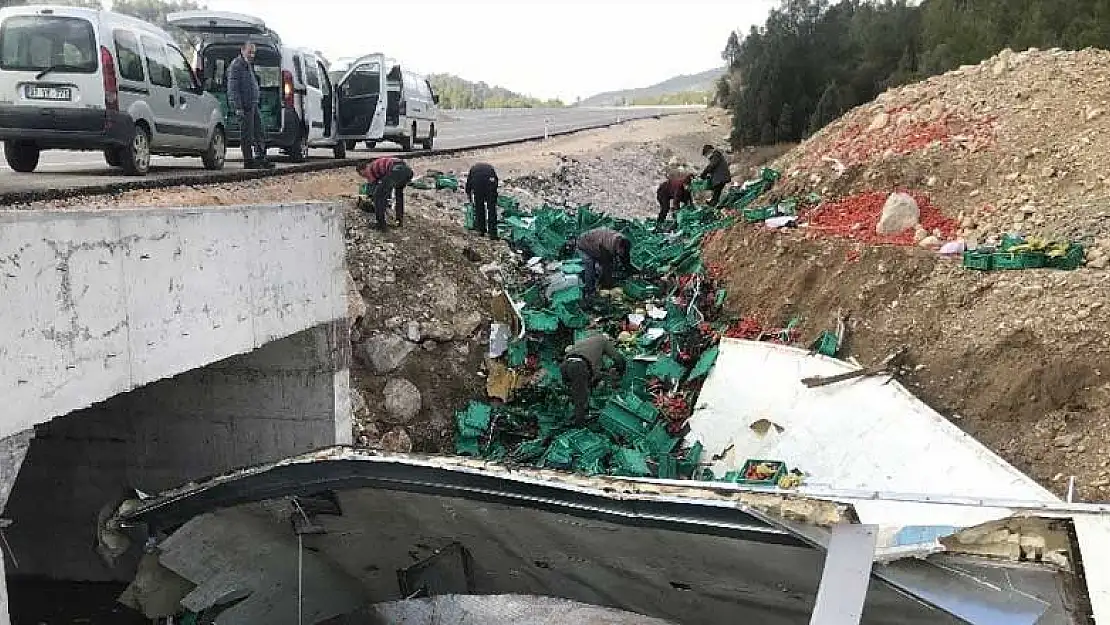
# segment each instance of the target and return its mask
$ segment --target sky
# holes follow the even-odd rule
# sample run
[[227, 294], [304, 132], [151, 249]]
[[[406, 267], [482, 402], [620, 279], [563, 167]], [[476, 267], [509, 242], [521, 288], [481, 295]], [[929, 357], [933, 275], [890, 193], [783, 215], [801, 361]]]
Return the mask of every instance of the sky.
[[289, 44], [322, 50], [331, 59], [383, 51], [419, 73], [449, 73], [541, 98], [558, 97], [568, 102], [604, 91], [647, 86], [679, 74], [695, 73], [724, 65], [720, 55], [731, 31], [763, 23], [775, 0], [685, 0], [671, 3], [657, 0], [532, 0], [469, 2], [434, 0], [394, 0], [387, 2], [369, 0], [203, 0], [210, 10], [241, 12], [259, 16]]

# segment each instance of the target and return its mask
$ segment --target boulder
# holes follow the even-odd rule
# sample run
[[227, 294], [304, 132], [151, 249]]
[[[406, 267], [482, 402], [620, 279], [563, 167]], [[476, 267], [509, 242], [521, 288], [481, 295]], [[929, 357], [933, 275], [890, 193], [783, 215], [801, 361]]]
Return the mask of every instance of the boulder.
[[455, 331], [452, 325], [438, 321], [433, 321], [422, 325], [422, 333], [424, 338], [439, 343], [447, 343], [453, 341], [455, 337]]
[[360, 291], [356, 282], [349, 271], [346, 277], [348, 312], [347, 314], [349, 326], [353, 328], [358, 321], [368, 313], [368, 307]]
[[453, 323], [453, 327], [454, 335], [459, 338], [468, 338], [478, 331], [483, 322], [483, 317], [481, 313], [473, 311], [456, 316]]
[[413, 343], [420, 343], [423, 339], [420, 322], [415, 321], [411, 321], [407, 324], [406, 333], [406, 338]]
[[368, 405], [363, 394], [360, 390], [352, 388], [350, 392], [351, 402], [351, 408], [352, 416], [357, 420], [362, 420], [369, 416], [370, 413]]
[[380, 446], [384, 451], [394, 453], [410, 453], [413, 448], [413, 443], [411, 438], [407, 431], [402, 427], [395, 427], [381, 437]]
[[361, 344], [360, 349], [364, 362], [370, 365], [376, 374], [385, 374], [394, 371], [400, 367], [408, 356], [416, 349], [416, 345], [407, 341], [401, 337], [390, 333], [376, 336]]
[[396, 421], [403, 423], [408, 423], [421, 411], [422, 399], [419, 389], [410, 381], [400, 378], [390, 379], [383, 391], [384, 405], [389, 415]]
[[920, 216], [920, 209], [915, 199], [910, 195], [903, 193], [892, 193], [888, 198], [884, 206], [882, 214], [876, 227], [876, 233], [883, 235], [894, 235], [915, 227], [919, 224]]

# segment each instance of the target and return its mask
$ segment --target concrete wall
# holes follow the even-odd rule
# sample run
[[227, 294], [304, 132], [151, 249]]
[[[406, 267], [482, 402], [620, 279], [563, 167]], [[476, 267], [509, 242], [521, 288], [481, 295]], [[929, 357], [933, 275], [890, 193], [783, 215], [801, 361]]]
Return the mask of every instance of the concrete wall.
[[95, 550], [97, 512], [139, 489], [150, 494], [245, 465], [278, 459], [336, 443], [350, 443], [351, 430], [348, 393], [349, 340], [343, 319], [265, 345], [261, 349], [137, 389], [39, 426], [7, 507], [6, 516], [14, 521], [7, 533], [19, 567], [8, 561], [8, 574], [85, 581], [129, 580], [133, 571], [128, 563], [114, 570], [101, 561]]
[[0, 439], [134, 388], [252, 350], [270, 341], [345, 317], [343, 217], [340, 206], [322, 203], [186, 209], [0, 212], [0, 317], [0, 393], [6, 408], [0, 418]]
[[0, 212], [0, 369], [0, 395], [6, 403], [0, 418], [0, 497], [12, 490], [3, 514], [14, 523], [6, 531], [13, 553], [6, 554], [6, 574], [78, 580], [126, 579], [128, 567], [112, 571], [94, 553], [97, 512], [135, 488], [150, 492], [237, 467], [350, 440], [343, 208], [324, 202], [286, 205], [173, 209]]

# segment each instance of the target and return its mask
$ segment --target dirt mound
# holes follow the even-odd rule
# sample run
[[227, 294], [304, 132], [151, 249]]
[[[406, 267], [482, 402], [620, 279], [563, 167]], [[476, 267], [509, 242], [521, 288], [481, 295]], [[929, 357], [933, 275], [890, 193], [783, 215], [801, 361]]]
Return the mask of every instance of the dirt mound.
[[[1110, 97], [1110, 53], [1093, 50], [1070, 52], [1033, 50], [1021, 53], [1006, 51], [987, 61], [891, 91], [850, 112], [772, 164], [785, 173], [775, 195], [821, 194], [822, 204], [802, 211], [803, 228], [774, 232], [751, 226], [737, 226], [708, 244], [707, 259], [729, 272], [729, 305], [737, 314], [758, 315], [776, 324], [794, 315], [804, 315], [803, 335], [809, 339], [834, 326], [837, 310], [851, 311], [854, 331], [846, 353], [866, 362], [878, 361], [902, 344], [908, 346], [918, 367], [907, 382], [920, 396], [989, 447], [1060, 494], [1070, 475], [1077, 475], [1080, 497], [1104, 501], [1110, 493], [1110, 417], [1110, 313], [1104, 305], [1110, 274], [1104, 271], [1110, 249], [1110, 177], [1103, 164], [1110, 147], [1110, 121], [1105, 108]], [[944, 241], [962, 237], [969, 246], [993, 242], [1008, 232], [1079, 241], [1088, 246], [1088, 267], [1076, 271], [1034, 270], [980, 274], [914, 245], [930, 233]], [[875, 227], [887, 194], [903, 190], [917, 199], [927, 228], [890, 237], [876, 236]]]
[[873, 102], [854, 109], [776, 162], [791, 186], [837, 197], [870, 190], [915, 189], [930, 196], [932, 202], [961, 224], [960, 234], [972, 243], [983, 242], [1009, 231], [1082, 240], [1089, 245], [1089, 264], [1105, 268], [1110, 247], [1110, 180], [1104, 159], [1110, 148], [1110, 52], [1097, 50], [1005, 52], [990, 59], [884, 93]]

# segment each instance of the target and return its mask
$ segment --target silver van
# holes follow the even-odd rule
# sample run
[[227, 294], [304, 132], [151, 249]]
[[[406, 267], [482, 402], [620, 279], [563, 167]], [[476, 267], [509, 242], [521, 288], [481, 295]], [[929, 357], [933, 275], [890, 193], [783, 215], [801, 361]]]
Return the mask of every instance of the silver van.
[[42, 149], [103, 150], [107, 163], [135, 176], [148, 173], [152, 154], [200, 157], [206, 169], [223, 169], [227, 144], [223, 118], [218, 101], [202, 89], [186, 57], [165, 31], [144, 21], [108, 11], [47, 5], [11, 7], [0, 10], [0, 136], [8, 165], [17, 172], [33, 172], [38, 166]]

